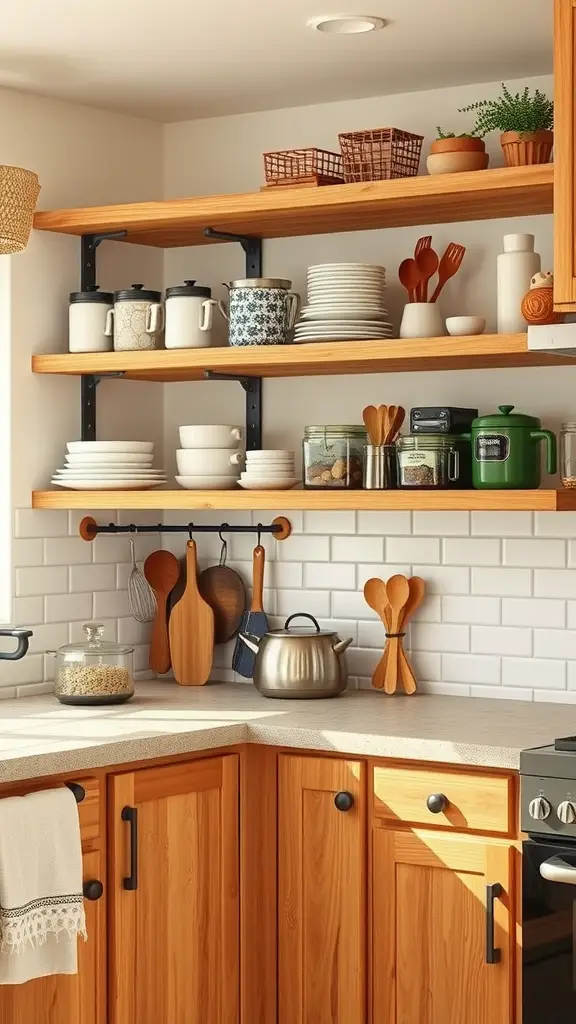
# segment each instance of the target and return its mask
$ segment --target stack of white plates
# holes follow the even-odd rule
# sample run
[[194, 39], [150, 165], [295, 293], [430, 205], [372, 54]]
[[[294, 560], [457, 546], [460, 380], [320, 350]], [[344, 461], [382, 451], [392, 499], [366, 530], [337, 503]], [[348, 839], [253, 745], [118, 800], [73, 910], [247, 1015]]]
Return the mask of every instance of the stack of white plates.
[[246, 471], [241, 474], [239, 481], [240, 486], [246, 489], [259, 490], [279, 490], [293, 488], [299, 481], [295, 468], [295, 451], [279, 450], [258, 450], [246, 452]]
[[83, 490], [129, 490], [150, 489], [165, 483], [166, 479], [163, 470], [152, 469], [154, 442], [124, 441], [104, 442], [106, 441], [86, 442], [79, 441], [67, 443], [66, 465], [55, 473], [52, 483], [65, 488]]
[[307, 276], [308, 294], [308, 305], [302, 309], [300, 318], [295, 328], [294, 340], [298, 343], [362, 339], [384, 339], [392, 336], [392, 327], [386, 305], [386, 270], [382, 266], [357, 263], [334, 263], [309, 267]]

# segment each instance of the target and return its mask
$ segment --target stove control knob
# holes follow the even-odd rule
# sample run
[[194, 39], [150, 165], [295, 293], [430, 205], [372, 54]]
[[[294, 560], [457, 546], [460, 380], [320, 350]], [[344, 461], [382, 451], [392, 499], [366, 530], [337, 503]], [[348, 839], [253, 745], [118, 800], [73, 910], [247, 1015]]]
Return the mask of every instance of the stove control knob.
[[531, 817], [536, 820], [544, 820], [551, 814], [551, 805], [544, 797], [538, 796], [530, 802], [528, 810]]
[[576, 805], [570, 801], [562, 801], [557, 808], [557, 815], [561, 823], [569, 825], [572, 824], [576, 821]]

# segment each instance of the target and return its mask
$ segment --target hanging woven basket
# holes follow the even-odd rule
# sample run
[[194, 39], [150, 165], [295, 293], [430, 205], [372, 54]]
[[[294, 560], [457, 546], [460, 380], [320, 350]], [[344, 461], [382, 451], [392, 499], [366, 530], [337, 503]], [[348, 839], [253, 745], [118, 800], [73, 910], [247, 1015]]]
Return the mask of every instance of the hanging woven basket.
[[37, 174], [24, 168], [0, 164], [0, 254], [14, 254], [25, 249], [30, 236], [35, 208], [40, 191], [40, 186]]

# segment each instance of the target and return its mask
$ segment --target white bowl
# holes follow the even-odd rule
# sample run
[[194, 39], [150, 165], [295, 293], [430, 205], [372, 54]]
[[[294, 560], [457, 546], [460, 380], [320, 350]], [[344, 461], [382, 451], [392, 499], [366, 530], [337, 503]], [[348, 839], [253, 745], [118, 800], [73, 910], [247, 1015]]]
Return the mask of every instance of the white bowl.
[[237, 476], [244, 463], [244, 453], [235, 449], [209, 448], [199, 448], [195, 449], [180, 449], [175, 452], [179, 474], [191, 476], [197, 475], [224, 476]]
[[295, 467], [295, 460], [284, 460], [286, 461], [263, 462], [259, 462], [247, 464], [246, 471], [254, 474], [265, 475], [279, 471], [284, 472], [293, 470]]
[[175, 477], [177, 483], [184, 489], [213, 490], [226, 490], [234, 488], [237, 482], [237, 477], [208, 475], [183, 475]]
[[67, 448], [68, 452], [74, 454], [95, 453], [140, 453], [151, 454], [154, 449], [154, 442], [145, 441], [98, 441], [90, 442], [77, 441], [67, 443]]
[[210, 448], [233, 449], [238, 447], [242, 437], [242, 430], [239, 426], [219, 425], [190, 425], [179, 427], [180, 444], [183, 449]]
[[446, 327], [450, 335], [455, 337], [462, 336], [479, 335], [484, 332], [486, 325], [486, 319], [479, 316], [455, 316], [446, 319]]
[[124, 452], [111, 452], [107, 453], [97, 452], [85, 452], [81, 453], [66, 454], [66, 462], [71, 465], [107, 464], [111, 465], [117, 463], [147, 465], [151, 465], [153, 461], [153, 454]]
[[252, 490], [279, 490], [290, 489], [300, 482], [298, 477], [290, 478], [281, 477], [273, 478], [260, 478], [252, 477], [248, 479], [237, 481], [242, 488]]

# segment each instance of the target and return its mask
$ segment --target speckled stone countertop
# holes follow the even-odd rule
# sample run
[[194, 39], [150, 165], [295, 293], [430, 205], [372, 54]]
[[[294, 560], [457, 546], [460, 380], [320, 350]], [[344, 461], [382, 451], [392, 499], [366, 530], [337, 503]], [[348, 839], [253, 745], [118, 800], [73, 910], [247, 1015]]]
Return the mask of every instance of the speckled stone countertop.
[[139, 683], [137, 697], [121, 707], [81, 708], [64, 707], [50, 695], [0, 702], [0, 783], [190, 752], [246, 742], [349, 754], [433, 761], [455, 764], [517, 769], [521, 749], [551, 742], [555, 736], [576, 732], [576, 708], [562, 705], [427, 695], [388, 698], [378, 693], [353, 691], [333, 700], [285, 701], [262, 698], [251, 685], [215, 684], [197, 688], [183, 688], [172, 682]]

